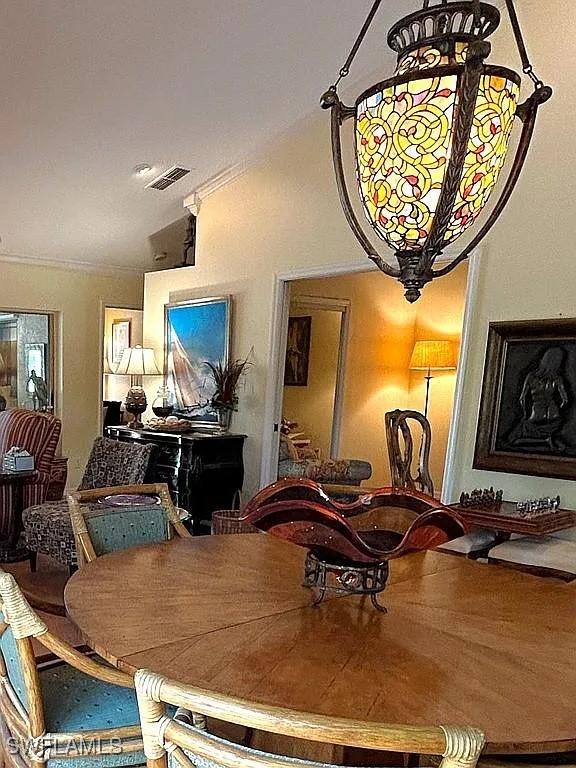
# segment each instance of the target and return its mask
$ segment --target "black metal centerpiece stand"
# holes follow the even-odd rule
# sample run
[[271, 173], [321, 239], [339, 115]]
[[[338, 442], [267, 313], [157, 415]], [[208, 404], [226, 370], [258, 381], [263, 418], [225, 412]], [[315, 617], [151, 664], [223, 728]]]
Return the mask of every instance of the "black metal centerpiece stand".
[[343, 595], [369, 595], [372, 605], [381, 612], [387, 613], [387, 609], [378, 602], [378, 596], [385, 588], [389, 573], [389, 564], [387, 560], [376, 563], [354, 563], [332, 562], [318, 558], [314, 553], [308, 551], [305, 562], [304, 579], [303, 585], [313, 591], [313, 605], [319, 605], [324, 599], [328, 592]]

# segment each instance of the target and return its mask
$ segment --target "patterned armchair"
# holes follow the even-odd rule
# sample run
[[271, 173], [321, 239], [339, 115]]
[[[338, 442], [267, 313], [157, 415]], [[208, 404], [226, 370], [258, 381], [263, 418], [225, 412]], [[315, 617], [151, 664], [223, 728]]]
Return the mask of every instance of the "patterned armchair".
[[[61, 431], [61, 421], [51, 414], [17, 409], [0, 412], [0, 456], [4, 455], [9, 449], [15, 446], [25, 449], [35, 458], [36, 475], [23, 485], [23, 508], [43, 503], [47, 497], [55, 454]], [[5, 537], [11, 532], [13, 521], [13, 488], [9, 485], [0, 486], [0, 536]]]
[[[0, 681], [0, 737], [5, 765], [14, 768], [29, 766], [40, 768], [117, 768], [122, 766], [141, 765], [144, 761], [137, 705], [131, 677], [81, 653], [51, 633], [43, 622], [26, 601], [11, 574], [0, 571], [0, 659], [3, 672]], [[55, 655], [48, 659], [35, 659], [33, 640]]]
[[[115, 486], [141, 484], [145, 479], [154, 445], [140, 445], [133, 443], [125, 443], [103, 437], [95, 439], [78, 491]], [[77, 566], [76, 549], [67, 500], [61, 500], [30, 507], [23, 512], [23, 520], [26, 544], [31, 553], [31, 568], [35, 570], [37, 553], [42, 553], [73, 569]]]
[[326, 483], [355, 486], [359, 486], [361, 482], [370, 478], [372, 474], [372, 467], [369, 462], [356, 459], [333, 459], [301, 458], [299, 454], [287, 436], [281, 434], [278, 470], [278, 479], [297, 478], [309, 479], [319, 483]]

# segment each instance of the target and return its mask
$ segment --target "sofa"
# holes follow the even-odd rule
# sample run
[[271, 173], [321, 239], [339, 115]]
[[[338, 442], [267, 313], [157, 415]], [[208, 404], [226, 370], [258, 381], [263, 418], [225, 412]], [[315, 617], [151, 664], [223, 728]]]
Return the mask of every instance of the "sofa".
[[337, 459], [303, 458], [287, 435], [281, 433], [278, 469], [278, 479], [293, 478], [304, 478], [313, 480], [319, 483], [325, 483], [342, 485], [359, 486], [361, 482], [370, 478], [372, 474], [372, 467], [369, 462], [358, 459]]

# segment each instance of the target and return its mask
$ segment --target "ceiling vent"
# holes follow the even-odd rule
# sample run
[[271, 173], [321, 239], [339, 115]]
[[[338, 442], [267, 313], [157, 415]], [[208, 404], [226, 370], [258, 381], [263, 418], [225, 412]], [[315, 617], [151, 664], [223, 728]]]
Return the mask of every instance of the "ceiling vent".
[[145, 188], [150, 189], [154, 189], [162, 191], [178, 181], [189, 173], [191, 169], [187, 169], [181, 166], [175, 165], [164, 172], [149, 183], [145, 185]]

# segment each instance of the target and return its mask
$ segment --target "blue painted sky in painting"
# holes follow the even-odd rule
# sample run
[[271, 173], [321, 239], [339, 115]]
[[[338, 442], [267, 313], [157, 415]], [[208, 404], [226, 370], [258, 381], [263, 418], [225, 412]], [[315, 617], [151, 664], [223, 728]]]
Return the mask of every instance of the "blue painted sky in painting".
[[205, 361], [216, 362], [224, 357], [226, 346], [227, 318], [227, 305], [225, 301], [213, 302], [215, 303], [184, 305], [169, 308], [168, 313], [169, 322], [187, 353], [191, 363], [201, 364]]

